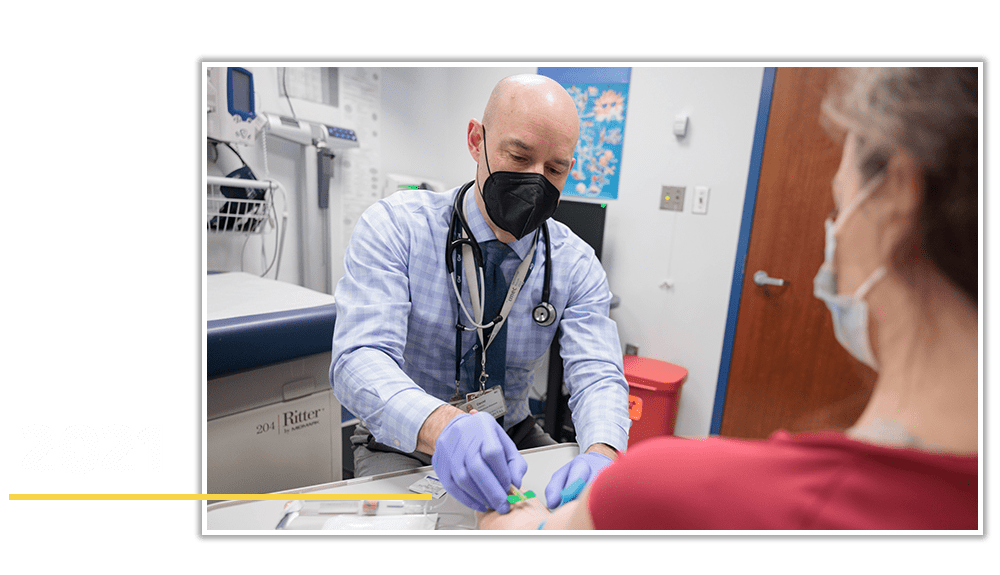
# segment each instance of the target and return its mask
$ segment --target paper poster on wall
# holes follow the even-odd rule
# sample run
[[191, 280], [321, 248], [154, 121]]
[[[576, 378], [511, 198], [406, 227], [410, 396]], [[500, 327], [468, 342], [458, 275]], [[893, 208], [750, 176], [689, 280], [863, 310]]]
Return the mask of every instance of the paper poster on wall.
[[579, 140], [574, 154], [575, 164], [562, 191], [563, 195], [600, 199], [617, 199], [623, 147], [630, 77], [630, 68], [549, 68], [539, 67], [538, 73], [549, 77], [560, 83], [573, 97], [580, 119], [580, 129]]
[[381, 69], [364, 67], [340, 67], [340, 81], [342, 85], [344, 122], [358, 132], [359, 147], [341, 152], [344, 184], [341, 207], [342, 228], [341, 247], [346, 248], [357, 222], [365, 210], [382, 197], [384, 182], [381, 166]]

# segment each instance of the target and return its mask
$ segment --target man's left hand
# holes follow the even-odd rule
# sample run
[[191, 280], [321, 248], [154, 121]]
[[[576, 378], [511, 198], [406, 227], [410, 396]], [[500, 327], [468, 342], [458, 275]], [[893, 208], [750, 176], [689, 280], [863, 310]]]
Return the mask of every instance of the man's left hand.
[[612, 459], [599, 453], [593, 452], [588, 452], [579, 455], [554, 473], [545, 490], [547, 508], [554, 509], [563, 503], [561, 491], [581, 478], [584, 485], [589, 484], [598, 474], [604, 468], [612, 463]]

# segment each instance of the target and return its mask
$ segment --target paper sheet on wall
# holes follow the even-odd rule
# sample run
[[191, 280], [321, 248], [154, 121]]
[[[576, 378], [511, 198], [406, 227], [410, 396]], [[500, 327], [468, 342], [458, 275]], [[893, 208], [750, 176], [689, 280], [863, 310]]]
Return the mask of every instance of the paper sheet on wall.
[[380, 125], [381, 119], [381, 68], [356, 67], [352, 68], [340, 67], [340, 78], [343, 100], [342, 107], [344, 124], [354, 129], [358, 135], [359, 148], [343, 151], [341, 164], [343, 183], [341, 198], [341, 254], [345, 250], [356, 223], [364, 211], [383, 196], [384, 180], [381, 165]]
[[280, 98], [287, 96], [329, 106], [338, 106], [337, 93], [338, 69], [329, 67], [287, 67], [279, 70], [278, 94]]

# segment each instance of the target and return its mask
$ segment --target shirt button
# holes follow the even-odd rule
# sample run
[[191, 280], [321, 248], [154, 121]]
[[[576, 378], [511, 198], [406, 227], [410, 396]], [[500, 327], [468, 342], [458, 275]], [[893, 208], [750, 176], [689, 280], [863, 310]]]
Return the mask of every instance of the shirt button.
[[398, 447], [399, 445], [400, 447], [400, 442], [397, 438], [395, 441], [394, 439], [394, 445]]

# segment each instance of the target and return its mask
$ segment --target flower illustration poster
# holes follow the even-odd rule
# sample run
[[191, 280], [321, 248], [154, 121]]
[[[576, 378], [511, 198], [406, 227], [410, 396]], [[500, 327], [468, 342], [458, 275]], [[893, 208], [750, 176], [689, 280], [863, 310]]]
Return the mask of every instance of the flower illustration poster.
[[562, 83], [573, 98], [580, 118], [580, 129], [579, 140], [574, 154], [575, 163], [563, 190], [563, 194], [598, 199], [617, 199], [624, 136], [629, 84], [625, 83]]

